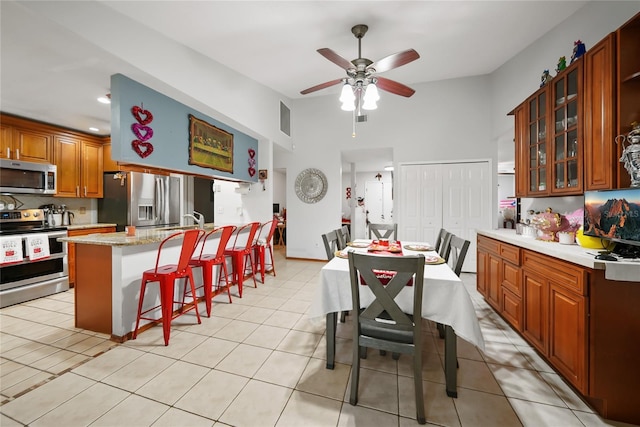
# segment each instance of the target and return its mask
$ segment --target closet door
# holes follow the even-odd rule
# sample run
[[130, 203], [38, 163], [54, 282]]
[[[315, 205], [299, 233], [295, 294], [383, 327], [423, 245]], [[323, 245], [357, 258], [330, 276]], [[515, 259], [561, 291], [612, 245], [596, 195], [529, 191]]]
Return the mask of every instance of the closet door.
[[438, 165], [406, 165], [401, 167], [400, 172], [401, 190], [402, 194], [399, 200], [402, 204], [400, 211], [403, 217], [399, 219], [399, 240], [429, 242], [434, 243], [442, 223], [442, 173]]
[[462, 163], [439, 165], [446, 170], [442, 185], [442, 203], [443, 217], [442, 226], [449, 231], [471, 242], [462, 271], [471, 272], [476, 272], [476, 251], [477, 229], [491, 229], [491, 204], [492, 200], [490, 167], [488, 162], [479, 162], [477, 163]]
[[400, 216], [398, 220], [400, 240], [434, 243], [441, 227], [471, 242], [463, 267], [463, 272], [476, 272], [476, 229], [492, 229], [492, 180], [489, 162], [471, 162], [461, 163], [406, 165], [401, 165], [399, 183], [401, 196], [398, 201], [398, 209]]

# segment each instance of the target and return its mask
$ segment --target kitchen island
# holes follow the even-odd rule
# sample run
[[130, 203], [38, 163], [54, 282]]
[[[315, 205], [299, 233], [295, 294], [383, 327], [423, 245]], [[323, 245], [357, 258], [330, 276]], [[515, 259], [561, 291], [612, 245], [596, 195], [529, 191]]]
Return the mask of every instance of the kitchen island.
[[477, 289], [491, 306], [571, 385], [605, 418], [636, 424], [640, 424], [640, 412], [638, 408], [637, 388], [640, 383], [640, 365], [636, 362], [640, 349], [640, 316], [637, 309], [640, 304], [640, 260], [620, 261], [595, 260], [598, 250], [538, 240], [515, 234], [515, 230], [478, 230], [477, 269]]
[[[155, 266], [159, 244], [167, 237], [183, 229], [197, 228], [194, 226], [158, 229], [136, 229], [136, 236], [127, 236], [125, 232], [116, 232], [85, 235], [58, 239], [76, 245], [75, 323], [75, 327], [111, 335], [112, 340], [121, 342], [128, 339], [135, 326], [141, 279], [144, 271]], [[169, 241], [163, 248], [163, 256], [160, 263], [173, 263], [178, 259], [181, 248], [181, 240]], [[158, 287], [147, 287], [148, 296], [145, 301], [149, 307], [157, 305], [159, 298]], [[201, 269], [194, 269], [194, 279], [197, 285], [202, 283]], [[215, 250], [217, 243], [215, 239], [207, 243], [205, 250]], [[205, 224], [205, 231], [214, 229], [214, 224]], [[150, 296], [155, 292], [156, 298]]]

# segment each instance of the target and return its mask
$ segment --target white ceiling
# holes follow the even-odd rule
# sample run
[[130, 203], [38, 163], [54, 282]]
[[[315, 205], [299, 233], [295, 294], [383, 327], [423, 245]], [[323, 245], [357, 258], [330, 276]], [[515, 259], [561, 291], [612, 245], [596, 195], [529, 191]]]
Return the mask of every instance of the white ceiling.
[[[327, 47], [349, 60], [357, 57], [357, 40], [351, 33], [351, 26], [366, 23], [370, 30], [362, 41], [362, 55], [374, 61], [409, 48], [416, 49], [421, 58], [400, 68], [386, 72], [384, 76], [410, 86], [416, 83], [491, 73], [520, 51], [582, 7], [587, 1], [233, 1], [95, 1], [95, 7], [106, 6], [244, 75], [293, 99], [302, 97], [299, 91], [323, 82], [344, 77], [344, 71], [317, 53], [317, 49]], [[96, 102], [96, 98], [109, 92], [110, 74], [122, 73], [135, 79], [140, 70], [95, 46], [39, 13], [38, 2], [2, 0], [0, 4], [1, 23], [0, 28], [1, 43], [0, 106], [2, 111], [85, 131], [91, 126], [99, 127], [99, 134], [110, 134], [110, 109]], [[74, 2], [56, 2], [73, 16]], [[317, 96], [337, 92], [339, 88], [331, 88], [307, 96]], [[143, 49], [145, 40], [131, 40]], [[117, 35], [117, 25], [112, 25], [113, 31]]]

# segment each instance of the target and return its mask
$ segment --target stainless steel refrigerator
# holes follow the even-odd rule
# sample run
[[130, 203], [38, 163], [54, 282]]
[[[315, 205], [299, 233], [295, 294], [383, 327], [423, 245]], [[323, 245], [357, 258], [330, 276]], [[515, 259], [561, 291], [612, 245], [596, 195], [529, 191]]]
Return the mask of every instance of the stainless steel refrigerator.
[[180, 204], [182, 196], [180, 177], [159, 175], [136, 172], [104, 173], [104, 197], [98, 200], [98, 222], [103, 223], [117, 223], [117, 231], [123, 231], [126, 225], [133, 225], [137, 227], [159, 227], [180, 225]]

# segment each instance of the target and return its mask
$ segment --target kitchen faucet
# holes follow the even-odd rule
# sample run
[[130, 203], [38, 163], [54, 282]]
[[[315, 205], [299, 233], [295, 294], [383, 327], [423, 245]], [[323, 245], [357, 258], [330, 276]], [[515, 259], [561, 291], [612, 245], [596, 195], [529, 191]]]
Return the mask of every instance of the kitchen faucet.
[[203, 229], [204, 229], [204, 215], [196, 211], [193, 211], [193, 214], [186, 214], [182, 216], [191, 218], [198, 224], [198, 228]]

